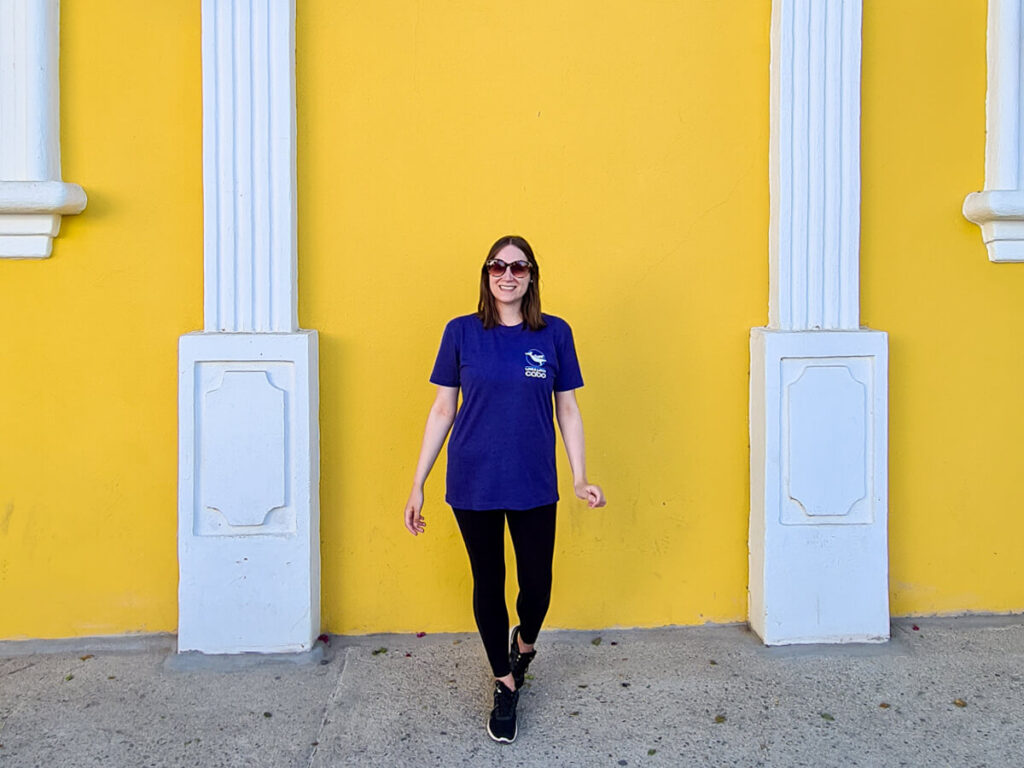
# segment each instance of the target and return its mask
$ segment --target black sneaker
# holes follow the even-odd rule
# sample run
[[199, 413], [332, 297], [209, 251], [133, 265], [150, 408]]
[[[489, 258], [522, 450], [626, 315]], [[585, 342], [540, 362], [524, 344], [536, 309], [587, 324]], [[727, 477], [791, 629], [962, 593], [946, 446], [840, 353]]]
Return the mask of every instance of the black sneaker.
[[517, 690], [523, 687], [527, 670], [531, 662], [536, 655], [536, 651], [524, 652], [520, 652], [518, 643], [519, 633], [519, 627], [517, 624], [511, 631], [509, 661], [512, 675], [516, 685]]
[[495, 741], [501, 743], [511, 743], [515, 740], [517, 733], [516, 710], [519, 694], [518, 690], [512, 692], [501, 680], [496, 680], [494, 694], [494, 708], [491, 712], [487, 727], [488, 734]]

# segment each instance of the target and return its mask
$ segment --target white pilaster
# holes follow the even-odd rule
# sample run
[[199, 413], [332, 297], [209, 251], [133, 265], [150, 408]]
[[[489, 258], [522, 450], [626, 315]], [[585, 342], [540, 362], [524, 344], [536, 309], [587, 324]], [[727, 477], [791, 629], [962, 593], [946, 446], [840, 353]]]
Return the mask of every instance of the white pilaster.
[[861, 0], [773, 0], [772, 17], [770, 187], [771, 191], [769, 328], [754, 328], [751, 334], [751, 493], [749, 621], [767, 644], [887, 640], [888, 636], [887, 501], [887, 335], [859, 327], [859, 155]]
[[286, 332], [297, 330], [295, 143], [294, 71], [294, 0], [205, 0], [202, 5], [205, 296], [204, 315], [205, 331]]
[[179, 353], [179, 650], [218, 653], [302, 651], [310, 648], [319, 632], [319, 462], [317, 334], [297, 329], [295, 157], [294, 0], [202, 0], [204, 207], [204, 331], [181, 337]]
[[964, 217], [980, 226], [990, 260], [994, 262], [1024, 262], [1024, 148], [1021, 144], [1024, 113], [1024, 100], [1022, 96], [1022, 39], [1024, 35], [1024, 14], [1021, 0], [989, 0], [987, 38], [987, 87], [986, 110], [985, 191], [968, 193], [963, 206]]
[[59, 0], [0, 0], [0, 257], [45, 258], [52, 253], [52, 240], [58, 233], [62, 215], [79, 213], [86, 206], [86, 195], [79, 185], [61, 182], [59, 119]]

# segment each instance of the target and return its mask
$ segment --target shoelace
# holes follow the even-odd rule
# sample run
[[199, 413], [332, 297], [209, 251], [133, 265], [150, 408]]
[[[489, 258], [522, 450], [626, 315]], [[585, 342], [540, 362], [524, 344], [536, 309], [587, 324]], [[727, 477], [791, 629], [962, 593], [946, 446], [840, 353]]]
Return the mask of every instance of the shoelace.
[[497, 709], [497, 717], [500, 719], [507, 719], [511, 717], [515, 707], [517, 698], [517, 692], [511, 691], [496, 683], [495, 688], [495, 706]]

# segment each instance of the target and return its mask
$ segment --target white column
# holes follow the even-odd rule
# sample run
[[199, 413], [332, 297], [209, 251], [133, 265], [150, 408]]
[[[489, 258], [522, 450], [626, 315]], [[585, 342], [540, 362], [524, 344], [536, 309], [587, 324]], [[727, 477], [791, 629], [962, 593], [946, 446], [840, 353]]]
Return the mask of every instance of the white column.
[[1024, 14], [1021, 0], [988, 0], [987, 61], [988, 65], [986, 111], [985, 190], [968, 194], [963, 205], [964, 217], [980, 226], [990, 260], [994, 262], [1024, 262], [1024, 148], [1022, 144], [1022, 121], [1024, 114], [1024, 101], [1022, 97], [1022, 39], [1024, 35]]
[[303, 651], [310, 648], [319, 632], [319, 462], [317, 334], [297, 329], [294, 38], [295, 0], [202, 0], [204, 222], [204, 331], [181, 336], [179, 351], [179, 650], [218, 653]]
[[770, 187], [771, 193], [769, 327], [751, 329], [751, 486], [749, 618], [752, 627], [767, 644], [887, 640], [889, 633], [887, 545], [887, 334], [859, 327], [859, 159], [861, 0], [773, 0], [772, 15]]
[[79, 185], [61, 182], [59, 118], [59, 0], [0, 0], [0, 257], [43, 258], [50, 256], [53, 238], [59, 233], [61, 215], [80, 213], [86, 205], [86, 195]]

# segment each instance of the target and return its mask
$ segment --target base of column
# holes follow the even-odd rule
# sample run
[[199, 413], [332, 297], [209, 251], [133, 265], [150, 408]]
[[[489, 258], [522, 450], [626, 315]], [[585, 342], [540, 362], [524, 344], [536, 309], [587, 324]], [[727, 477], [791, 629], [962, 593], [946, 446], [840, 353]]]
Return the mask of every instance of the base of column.
[[86, 206], [86, 195], [79, 185], [55, 180], [47, 181], [0, 181], [0, 258], [46, 258], [51, 255], [53, 238], [59, 233], [62, 215], [80, 213]]
[[749, 552], [749, 619], [751, 627], [767, 645], [813, 643], [878, 642], [889, 639], [887, 523], [887, 334], [877, 331], [778, 331], [755, 327], [751, 333], [751, 502]]
[[966, 218], [980, 226], [990, 261], [995, 262], [1024, 262], [1024, 190], [985, 190], [968, 194], [963, 205], [963, 213]]
[[0, 257], [11, 258], [48, 258], [52, 251], [52, 241], [58, 234], [62, 216], [49, 214], [0, 214]]
[[192, 333], [179, 338], [179, 652], [198, 651], [209, 654], [302, 652], [311, 649], [320, 629], [318, 361], [317, 332], [301, 331], [293, 333]]

